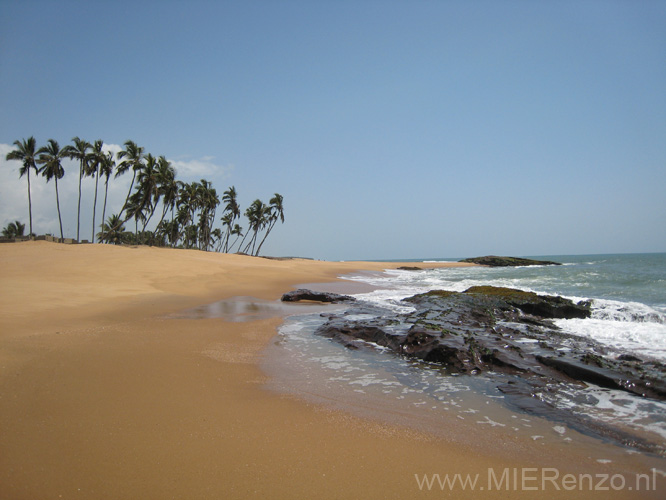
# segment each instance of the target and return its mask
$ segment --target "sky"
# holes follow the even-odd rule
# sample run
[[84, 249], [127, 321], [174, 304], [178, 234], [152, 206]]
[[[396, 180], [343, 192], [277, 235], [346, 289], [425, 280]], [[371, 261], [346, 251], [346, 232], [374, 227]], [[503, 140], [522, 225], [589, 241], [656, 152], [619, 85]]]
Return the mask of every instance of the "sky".
[[[115, 152], [130, 138], [155, 156], [164, 155], [175, 164], [180, 181], [210, 180], [219, 194], [235, 185], [243, 209], [258, 198], [266, 202], [277, 192], [284, 197], [285, 223], [275, 227], [261, 253], [331, 260], [467, 257], [490, 254], [525, 256], [666, 251], [666, 1], [450, 1], [398, 0], [242, 1], [70, 1], [0, 0], [0, 224], [28, 219], [27, 183], [18, 176], [18, 163], [4, 159], [14, 141], [34, 136], [40, 146], [52, 138], [65, 146], [76, 136], [92, 141], [100, 138]], [[35, 233], [58, 232], [54, 185], [39, 178], [32, 182]], [[77, 164], [65, 163], [66, 174], [60, 185], [65, 236], [76, 236]], [[82, 239], [91, 236], [94, 180], [84, 179], [82, 206]], [[107, 214], [119, 212], [131, 180], [128, 175], [110, 182]]]

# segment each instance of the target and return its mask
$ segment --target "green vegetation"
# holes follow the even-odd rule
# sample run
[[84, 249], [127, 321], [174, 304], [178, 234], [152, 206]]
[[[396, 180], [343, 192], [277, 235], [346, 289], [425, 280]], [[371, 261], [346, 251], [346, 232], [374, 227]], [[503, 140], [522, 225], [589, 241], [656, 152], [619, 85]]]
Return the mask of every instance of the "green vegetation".
[[20, 237], [24, 235], [25, 225], [19, 221], [11, 222], [2, 230], [2, 236], [6, 238], [11, 238]]
[[[45, 147], [37, 149], [34, 136], [14, 143], [16, 149], [7, 154], [6, 159], [20, 161], [19, 176], [27, 178], [30, 231], [33, 235], [32, 221], [31, 170], [54, 182], [61, 239], [63, 234], [58, 181], [66, 175], [61, 161], [67, 158], [79, 161], [79, 180], [76, 239], [80, 242], [80, 221], [82, 181], [84, 177], [95, 177], [95, 188], [92, 215], [92, 240], [110, 244], [140, 244], [232, 252], [259, 254], [264, 243], [278, 221], [284, 223], [283, 197], [276, 192], [267, 205], [257, 198], [243, 213], [237, 201], [237, 192], [233, 186], [223, 193], [221, 201], [211, 183], [203, 178], [200, 182], [186, 183], [176, 180], [176, 171], [164, 156], [155, 157], [132, 141], [125, 142], [124, 149], [116, 155], [103, 151], [103, 143], [100, 139], [92, 143], [74, 136], [72, 144], [61, 148], [56, 140], [50, 139]], [[117, 178], [132, 170], [132, 179], [122, 207], [119, 212], [106, 218], [108, 187], [111, 176]], [[96, 234], [96, 215], [100, 175], [104, 178], [104, 198], [100, 231]], [[224, 206], [221, 218], [222, 228], [215, 228], [217, 209], [222, 201]], [[16, 235], [18, 221], [9, 224], [3, 233]], [[156, 212], [159, 219], [153, 232], [146, 229]], [[248, 228], [245, 232], [239, 222], [242, 213], [248, 220]], [[134, 232], [126, 230], [127, 223], [134, 220]]]

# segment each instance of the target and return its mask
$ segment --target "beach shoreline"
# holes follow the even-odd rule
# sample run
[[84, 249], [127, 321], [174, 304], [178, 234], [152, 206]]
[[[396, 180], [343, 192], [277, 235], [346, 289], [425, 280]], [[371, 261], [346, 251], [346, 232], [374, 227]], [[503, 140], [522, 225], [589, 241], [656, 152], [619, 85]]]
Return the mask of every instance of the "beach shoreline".
[[[512, 444], [499, 448], [489, 441], [485, 447], [465, 446], [463, 438], [449, 441], [406, 427], [363, 417], [264, 389], [269, 377], [259, 368], [263, 351], [275, 337], [281, 315], [236, 323], [216, 318], [172, 318], [168, 315], [241, 295], [270, 301], [303, 283], [342, 283], [338, 276], [362, 270], [380, 272], [406, 263], [277, 260], [185, 250], [99, 245], [61, 245], [45, 242], [26, 242], [0, 246], [0, 498], [245, 498], [253, 496], [273, 498], [404, 498], [409, 496], [479, 498], [480, 491], [419, 487], [415, 474], [500, 474], [506, 469], [555, 468], [563, 473], [584, 470], [596, 474], [642, 470], [639, 456], [619, 465], [584, 461], [585, 449], [570, 455], [546, 449], [542, 463], [509, 452]], [[575, 498], [597, 494], [605, 498], [660, 497], [659, 491], [550, 491], [550, 497]], [[534, 498], [539, 491], [512, 487], [511, 498]], [[507, 493], [497, 489], [483, 493], [489, 499]], [[447, 267], [456, 263], [428, 263], [422, 267]]]

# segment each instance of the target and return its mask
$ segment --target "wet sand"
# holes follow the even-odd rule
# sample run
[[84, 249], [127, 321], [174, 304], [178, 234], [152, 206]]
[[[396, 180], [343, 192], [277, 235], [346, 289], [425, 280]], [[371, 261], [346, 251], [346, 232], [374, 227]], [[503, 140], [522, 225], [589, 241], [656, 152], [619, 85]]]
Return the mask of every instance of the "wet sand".
[[[385, 263], [335, 263], [301, 260], [282, 261], [181, 250], [26, 242], [0, 246], [0, 499], [94, 498], [98, 499], [227, 498], [500, 498], [538, 498], [544, 491], [526, 490], [512, 483], [508, 489], [481, 490], [492, 467], [498, 479], [506, 468], [524, 473], [524, 468], [553, 467], [562, 472], [613, 473], [635, 469], [642, 472], [640, 460], [629, 457], [626, 463], [594, 464], [583, 450], [544, 449], [526, 462], [519, 446], [498, 446], [489, 432], [486, 445], [479, 447], [479, 436], [470, 437], [470, 445], [458, 434], [466, 429], [451, 427], [458, 436], [453, 440], [266, 390], [268, 378], [258, 364], [282, 320], [278, 315], [230, 323], [220, 318], [172, 317], [185, 311], [233, 297], [252, 297], [272, 301], [299, 284], [336, 281], [338, 275], [360, 269], [376, 271], [401, 265]], [[414, 474], [480, 474], [476, 490], [419, 487]], [[554, 491], [549, 488], [549, 498], [661, 498], [660, 491]], [[527, 487], [537, 484], [528, 478], [536, 473], [528, 471]]]

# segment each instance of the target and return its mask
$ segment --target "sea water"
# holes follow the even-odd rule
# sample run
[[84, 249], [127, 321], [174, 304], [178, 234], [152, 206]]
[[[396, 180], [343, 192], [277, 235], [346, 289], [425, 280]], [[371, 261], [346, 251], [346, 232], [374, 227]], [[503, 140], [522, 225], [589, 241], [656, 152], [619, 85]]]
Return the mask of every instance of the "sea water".
[[[379, 346], [369, 344], [368, 349], [350, 350], [330, 339], [314, 335], [315, 329], [325, 321], [318, 313], [288, 317], [281, 327], [270, 359], [280, 361], [268, 369], [273, 379], [273, 388], [336, 406], [355, 409], [362, 413], [390, 415], [412, 425], [437, 426], [441, 416], [474, 425], [523, 435], [536, 441], [544, 438], [565, 443], [571, 440], [571, 429], [555, 421], [546, 424], [528, 414], [506, 411], [505, 396], [496, 388], [492, 373], [456, 377], [448, 375], [435, 365], [398, 357]], [[409, 312], [412, 308], [401, 300], [412, 295], [435, 289], [463, 291], [472, 286], [483, 285], [510, 287], [539, 293], [565, 296], [575, 300], [592, 299], [592, 317], [584, 320], [557, 320], [558, 326], [568, 333], [590, 337], [626, 352], [664, 361], [666, 357], [666, 254], [558, 256], [537, 257], [564, 263], [563, 265], [509, 268], [470, 267], [427, 269], [428, 261], [442, 261], [447, 259], [429, 259], [413, 265], [425, 268], [419, 271], [388, 270], [382, 273], [357, 273], [344, 276], [347, 280], [369, 284], [377, 288], [371, 292], [352, 294], [359, 300], [397, 311]], [[590, 385], [584, 388], [572, 384], [557, 392], [556, 396], [544, 394], [543, 398], [556, 407], [615, 426], [656, 444], [666, 451], [666, 403]]]
[[666, 361], [666, 253], [647, 254], [547, 256], [537, 258], [561, 262], [563, 266], [444, 268], [415, 271], [390, 270], [378, 275], [359, 274], [346, 276], [347, 279], [368, 282], [380, 288], [376, 291], [356, 296], [362, 300], [404, 310], [403, 298], [434, 289], [463, 291], [472, 286], [485, 285], [515, 288], [540, 294], [560, 295], [576, 301], [592, 299], [592, 317], [587, 319], [558, 320], [557, 325], [569, 333], [588, 337], [626, 351]]

